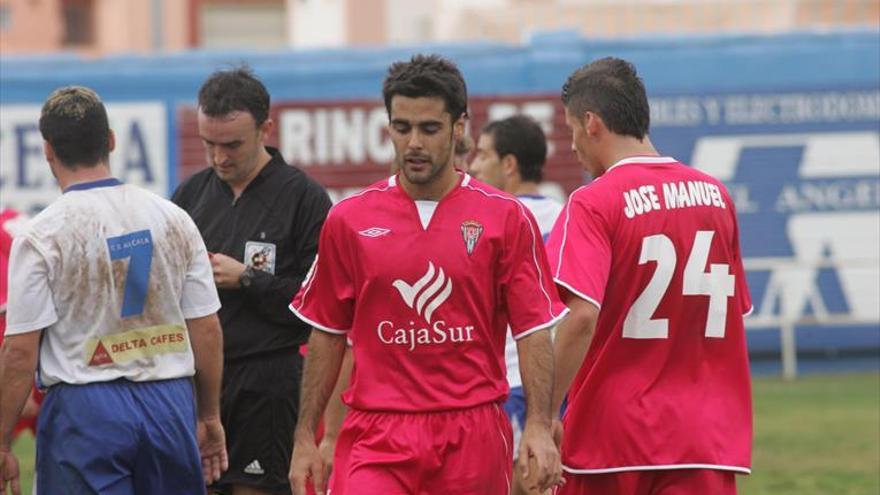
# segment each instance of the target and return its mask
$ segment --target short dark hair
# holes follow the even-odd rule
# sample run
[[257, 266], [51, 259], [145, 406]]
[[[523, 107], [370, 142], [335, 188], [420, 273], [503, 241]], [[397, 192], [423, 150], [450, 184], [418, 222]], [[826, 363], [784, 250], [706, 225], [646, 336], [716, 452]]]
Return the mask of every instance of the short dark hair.
[[264, 84], [257, 78], [249, 67], [243, 66], [232, 69], [216, 71], [210, 75], [200, 88], [198, 94], [198, 104], [202, 113], [210, 117], [221, 117], [235, 111], [245, 111], [251, 114], [258, 126], [262, 124], [268, 119], [270, 106], [270, 96]]
[[444, 100], [446, 111], [451, 115], [453, 123], [462, 115], [467, 114], [467, 89], [461, 73], [454, 63], [438, 55], [426, 55], [416, 54], [407, 62], [395, 62], [390, 66], [383, 84], [383, 96], [387, 112], [390, 116], [392, 96], [399, 95], [413, 98], [424, 97], [439, 97]]
[[108, 160], [110, 149], [110, 128], [105, 107], [97, 93], [89, 88], [78, 86], [70, 86], [57, 89], [49, 96], [42, 108], [39, 123], [39, 128], [43, 139], [49, 143], [62, 165], [72, 168], [78, 166], [91, 167]]
[[542, 171], [547, 155], [547, 146], [545, 134], [539, 124], [533, 119], [524, 115], [515, 115], [504, 119], [490, 122], [480, 132], [492, 136], [496, 153], [501, 158], [507, 155], [513, 155], [517, 160], [519, 172], [523, 181], [540, 182], [543, 176]]
[[578, 69], [568, 79], [562, 89], [562, 102], [569, 111], [581, 118], [586, 111], [591, 111], [599, 115], [610, 131], [620, 135], [631, 136], [641, 140], [648, 134], [650, 121], [650, 112], [644, 84], [631, 63], [618, 58], [606, 57], [595, 61]]

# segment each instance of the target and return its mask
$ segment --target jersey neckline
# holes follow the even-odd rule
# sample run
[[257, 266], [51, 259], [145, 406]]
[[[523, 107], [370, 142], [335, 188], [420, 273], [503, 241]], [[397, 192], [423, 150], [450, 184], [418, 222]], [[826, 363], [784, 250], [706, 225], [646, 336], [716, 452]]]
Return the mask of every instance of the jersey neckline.
[[640, 164], [658, 164], [675, 163], [678, 161], [673, 158], [668, 156], [651, 156], [639, 155], [624, 158], [615, 163], [604, 172], [607, 173], [616, 168], [623, 165]]
[[[471, 179], [470, 175], [456, 170], [456, 173], [460, 176], [455, 186], [442, 197], [438, 200], [415, 200], [409, 195], [400, 183], [398, 179], [400, 172], [390, 177], [387, 182], [389, 189], [396, 189], [402, 196], [408, 200], [413, 207], [413, 211], [421, 227], [423, 232], [428, 231], [432, 220], [440, 208], [440, 205], [444, 204], [448, 198], [454, 195], [470, 183]], [[431, 202], [435, 203], [429, 214], [424, 210], [424, 206], [420, 207], [419, 202], [426, 206], [426, 202]], [[425, 218], [426, 213], [428, 218]]]
[[105, 187], [110, 187], [122, 185], [122, 182], [113, 177], [102, 179], [93, 181], [78, 183], [69, 186], [63, 190], [65, 194], [72, 191], [79, 191]]

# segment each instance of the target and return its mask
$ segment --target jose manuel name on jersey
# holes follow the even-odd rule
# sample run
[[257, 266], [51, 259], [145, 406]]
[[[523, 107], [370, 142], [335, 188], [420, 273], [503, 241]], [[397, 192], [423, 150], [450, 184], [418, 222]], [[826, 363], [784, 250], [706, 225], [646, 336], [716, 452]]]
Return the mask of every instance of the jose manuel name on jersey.
[[701, 181], [680, 181], [661, 184], [664, 202], [662, 206], [654, 185], [645, 185], [625, 191], [623, 194], [626, 205], [624, 209], [625, 216], [630, 219], [640, 215], [665, 208], [669, 210], [678, 208], [704, 206], [711, 206], [726, 209], [726, 205], [722, 197], [720, 189], [717, 185]]

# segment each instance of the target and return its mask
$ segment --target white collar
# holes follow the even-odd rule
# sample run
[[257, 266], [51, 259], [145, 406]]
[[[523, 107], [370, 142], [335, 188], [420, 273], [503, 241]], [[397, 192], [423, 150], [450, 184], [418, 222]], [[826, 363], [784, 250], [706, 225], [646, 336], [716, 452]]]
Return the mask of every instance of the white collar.
[[678, 162], [674, 158], [663, 156], [632, 156], [620, 160], [605, 170], [605, 174], [618, 166], [630, 164], [650, 164], [673, 163]]

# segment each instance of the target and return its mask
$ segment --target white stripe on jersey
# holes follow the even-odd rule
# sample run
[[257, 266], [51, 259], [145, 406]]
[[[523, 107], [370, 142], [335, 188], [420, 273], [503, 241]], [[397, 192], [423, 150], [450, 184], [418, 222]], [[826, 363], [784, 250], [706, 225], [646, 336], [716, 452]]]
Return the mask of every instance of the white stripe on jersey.
[[[469, 185], [462, 181], [462, 187], [482, 194], [486, 196], [500, 199], [506, 201], [510, 201], [515, 203], [519, 211], [530, 227], [529, 231], [532, 238], [532, 250], [533, 262], [537, 271], [541, 290], [545, 297], [546, 302], [548, 306], [548, 312], [554, 319], [556, 316], [553, 311], [553, 301], [549, 294], [546, 290], [543, 281], [544, 275], [541, 269], [540, 264], [537, 259], [537, 239], [536, 230], [537, 226], [531, 221], [529, 216], [525, 212], [525, 206], [519, 201], [513, 198], [487, 192]], [[550, 281], [552, 284], [552, 277]]]

